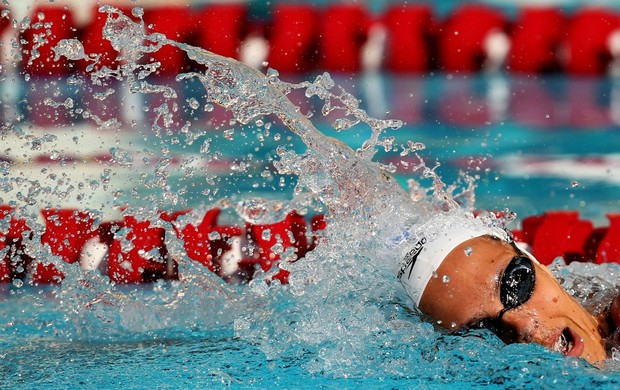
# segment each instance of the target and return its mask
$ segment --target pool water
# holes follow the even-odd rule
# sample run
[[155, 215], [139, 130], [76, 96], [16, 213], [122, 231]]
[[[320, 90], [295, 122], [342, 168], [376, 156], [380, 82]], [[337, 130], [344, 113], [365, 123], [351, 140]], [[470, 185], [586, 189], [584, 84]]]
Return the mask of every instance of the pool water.
[[[1, 301], [2, 386], [7, 387], [190, 387], [350, 387], [357, 386], [403, 388], [438, 385], [455, 386], [487, 385], [501, 387], [584, 387], [596, 384], [605, 387], [617, 387], [620, 377], [614, 369], [600, 370], [574, 358], [565, 358], [535, 345], [503, 345], [497, 338], [482, 331], [459, 337], [444, 334], [409, 311], [403, 292], [356, 306], [354, 291], [338, 299], [325, 297], [325, 312], [352, 304], [351, 310], [325, 316], [341, 324], [341, 329], [325, 329], [316, 324], [296, 327], [294, 323], [303, 319], [320, 321], [322, 316], [304, 317], [313, 300], [288, 290], [286, 286], [228, 286], [194, 266], [182, 262], [181, 273], [192, 277], [184, 281], [139, 288], [111, 287], [94, 275], [84, 276], [72, 270], [62, 286], [38, 287], [3, 285]], [[572, 123], [567, 108], [581, 109], [566, 102], [564, 91], [577, 85], [585, 91], [599, 91], [589, 102], [605, 114], [613, 111], [607, 79], [576, 80], [554, 77], [537, 79], [549, 93], [562, 97], [528, 117], [515, 113], [522, 79], [497, 74], [513, 99], [494, 117], [469, 118], [494, 104], [486, 98], [491, 80], [480, 75], [457, 80], [447, 75], [404, 77], [377, 74], [370, 83], [367, 78], [334, 77], [366, 104], [372, 92], [384, 97], [373, 107], [365, 106], [371, 113], [401, 117], [407, 124], [393, 134], [398, 144], [412, 138], [427, 144], [422, 156], [442, 162], [439, 172], [448, 181], [457, 177], [457, 170], [469, 167], [477, 177], [476, 204], [479, 209], [511, 209], [522, 217], [553, 209], [575, 209], [589, 219], [605, 224], [605, 213], [619, 211], [618, 148], [620, 136], [612, 115], [595, 127]], [[245, 197], [289, 198], [295, 181], [282, 184], [260, 174], [269, 164], [251, 158], [247, 169], [237, 174], [234, 167], [249, 151], [258, 156], [270, 155], [285, 138], [286, 129], [274, 122], [270, 133], [282, 133], [281, 137], [259, 138], [262, 128], [238, 129], [227, 139], [212, 131], [210, 148], [221, 151], [220, 161], [227, 162], [214, 171], [219, 192], [215, 196], [241, 200]], [[137, 156], [134, 160], [137, 165], [146, 150], [169, 146], [171, 156], [199, 156], [202, 142], [191, 145], [173, 143], [176, 134], [156, 137], [138, 126], [111, 133], [93, 133], [86, 122], [74, 121], [68, 130], [73, 136], [96, 138], [94, 152], [116, 145]], [[132, 206], [142, 206], [155, 191], [144, 186], [137, 173], [120, 165], [109, 183], [109, 189], [94, 188], [90, 196], [106, 207], [129, 201]], [[200, 207], [212, 194], [204, 195], [207, 174], [199, 169], [188, 177], [181, 165], [171, 165], [168, 185], [191, 189], [185, 192], [183, 207]], [[365, 132], [334, 132], [328, 121], [317, 117], [315, 122], [324, 132], [357, 147], [366, 138]], [[472, 91], [470, 109], [445, 116], [443, 109], [452, 96], [465, 91]], [[92, 165], [52, 164], [70, 175], [91, 174]], [[19, 177], [34, 160], [26, 157], [22, 165], [13, 165], [10, 175]], [[613, 283], [618, 271], [614, 265], [597, 270]], [[27, 131], [54, 134], [62, 138], [62, 132], [52, 127]], [[294, 137], [286, 140], [292, 149], [303, 149], [302, 143]], [[60, 203], [81, 205], [72, 195]], [[44, 142], [41, 150], [27, 150], [32, 155], [47, 153]], [[65, 154], [90, 151], [62, 147]], [[212, 291], [227, 288], [227, 300]], [[394, 160], [387, 152], [377, 159], [386, 162]], [[409, 93], [394, 94], [395, 84]], [[566, 173], [567, 163], [579, 168]], [[404, 183], [407, 175], [397, 173], [396, 177]], [[560, 111], [563, 118], [546, 118]], [[105, 200], [113, 189], [117, 197]], [[41, 198], [35, 207], [42, 207], [46, 200]], [[186, 99], [195, 91], [188, 87]]]
[[[179, 258], [181, 280], [142, 286], [111, 285], [100, 275], [60, 263], [66, 277], [61, 286], [34, 287], [17, 283], [3, 285], [0, 297], [1, 386], [9, 388], [68, 387], [220, 387], [263, 388], [269, 386], [301, 388], [358, 386], [400, 388], [444, 386], [537, 387], [617, 387], [620, 380], [615, 360], [602, 370], [574, 358], [566, 358], [536, 345], [505, 345], [487, 331], [474, 331], [458, 337], [437, 330], [413, 309], [385, 259], [372, 258], [372, 231], [335, 222], [328, 241], [291, 266], [291, 285], [267, 284], [259, 279], [243, 286], [228, 285], [188, 258]], [[198, 85], [191, 80], [174, 84], [184, 109], [164, 112], [154, 95], [123, 95], [123, 86], [112, 87], [122, 99], [98, 106], [75, 77], [68, 80], [33, 80], [19, 87], [27, 103], [16, 107], [6, 103], [7, 118], [21, 117], [2, 133], [4, 147], [2, 202], [16, 202], [35, 220], [38, 210], [47, 206], [88, 208], [100, 212], [105, 220], [120, 215], [119, 206], [146, 215], [155, 211], [211, 206], [224, 197], [231, 204], [258, 197], [289, 202], [297, 184], [294, 176], [276, 172], [272, 165], [279, 146], [301, 153], [305, 148], [298, 138], [270, 116], [241, 125], [228, 114], [205, 103]], [[618, 210], [618, 121], [614, 79], [522, 78], [500, 74], [459, 77], [441, 74], [409, 77], [366, 73], [358, 77], [334, 75], [334, 80], [360, 99], [371, 116], [403, 119], [407, 124], [393, 133], [395, 145], [415, 139], [428, 147], [420, 153], [430, 167], [441, 162], [436, 172], [448, 183], [460, 180], [459, 170], [466, 169], [476, 180], [476, 208], [516, 211], [520, 218], [550, 209], [576, 209], [586, 218], [605, 224], [605, 214]], [[602, 284], [607, 291], [618, 285], [618, 266], [569, 265], [553, 267], [566, 286]], [[330, 128], [335, 116], [320, 117], [322, 102], [314, 102], [294, 93], [290, 96], [324, 133], [338, 138], [355, 148], [368, 139], [370, 131], [362, 125], [339, 133]], [[385, 150], [375, 160], [392, 165], [397, 179], [404, 185], [418, 159]], [[56, 106], [49, 117], [39, 115], [49, 106]], [[38, 248], [37, 257], [52, 256], [43, 248]], [[7, 77], [4, 88], [12, 89], [14, 81]], [[158, 80], [159, 85], [172, 85], [178, 81]], [[192, 131], [183, 130], [185, 121], [191, 121]], [[173, 249], [179, 242], [166, 242]]]
[[[380, 313], [389, 319], [389, 327], [373, 330], [361, 348], [357, 336], [346, 332], [358, 330], [347, 323], [324, 344], [288, 339], [286, 331], [281, 336], [277, 328], [281, 323], [278, 313], [286, 317], [287, 306], [295, 306], [301, 298], [282, 292], [270, 291], [279, 296], [280, 306], [258, 305], [254, 308], [273, 328], [265, 331], [264, 337], [279, 348], [288, 343], [279, 354], [272, 356], [259, 340], [249, 340], [237, 334], [230, 323], [215, 321], [221, 311], [210, 305], [163, 305], [152, 300], [152, 291], [135, 291], [132, 304], [122, 305], [113, 302], [108, 316], [101, 313], [84, 313], [77, 302], [68, 305], [54, 298], [52, 292], [23, 288], [4, 293], [1, 305], [3, 314], [2, 339], [2, 386], [8, 388], [56, 387], [95, 388], [118, 386], [129, 388], [156, 387], [209, 387], [260, 388], [271, 386], [300, 388], [364, 386], [398, 388], [483, 385], [500, 388], [511, 387], [561, 387], [584, 388], [595, 384], [604, 388], [616, 388], [620, 377], [615, 371], [596, 369], [575, 358], [565, 358], [535, 345], [505, 345], [495, 337], [482, 331], [460, 336], [450, 336], [432, 330], [432, 326], [419, 320], [417, 315], [409, 313], [398, 303], [375, 303]], [[374, 326], [372, 317], [361, 317], [359, 327]], [[204, 298], [193, 295], [186, 303]], [[163, 286], [162, 290], [173, 290], [176, 286]], [[173, 320], [163, 320], [162, 315], [170, 316]], [[163, 327], [162, 322], [174, 322]]]

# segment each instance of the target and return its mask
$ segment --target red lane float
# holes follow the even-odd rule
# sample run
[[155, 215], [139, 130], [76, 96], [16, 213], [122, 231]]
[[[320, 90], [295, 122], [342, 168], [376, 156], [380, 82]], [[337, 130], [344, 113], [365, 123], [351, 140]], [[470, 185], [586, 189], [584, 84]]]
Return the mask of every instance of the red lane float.
[[[103, 67], [116, 68], [120, 63], [118, 60], [119, 53], [114, 50], [110, 42], [103, 35], [103, 29], [107, 18], [107, 14], [98, 12], [100, 5], [95, 5], [92, 9], [93, 20], [79, 30], [79, 39], [82, 43], [84, 50], [87, 55], [95, 55], [97, 60], [93, 62], [85, 60], [77, 61], [77, 68], [81, 71], [86, 71], [89, 66], [96, 70]], [[116, 7], [125, 15], [131, 17], [132, 13], [130, 8]]]
[[26, 98], [31, 103], [28, 108], [30, 114], [29, 118], [33, 124], [45, 127], [69, 124], [69, 117], [67, 112], [63, 110], [57, 110], [52, 106], [45, 103], [47, 98], [54, 98], [63, 85], [58, 80], [68, 75], [78, 67], [75, 61], [70, 61], [64, 56], [58, 57], [53, 49], [61, 40], [66, 39], [78, 38], [79, 33], [74, 23], [73, 14], [70, 10], [53, 6], [42, 6], [34, 9], [29, 27], [19, 31], [18, 40], [21, 45], [21, 65], [24, 73], [32, 77], [29, 82], [28, 88], [25, 88]]
[[574, 261], [585, 262], [594, 262], [598, 264], [614, 262], [620, 264], [620, 214], [611, 214], [607, 216], [610, 222], [609, 227], [594, 227], [590, 221], [581, 220], [577, 211], [549, 211], [541, 215], [527, 217], [522, 222], [522, 228], [513, 232], [516, 240], [529, 245], [534, 256], [543, 264], [547, 265], [557, 258], [562, 257], [567, 264]]
[[22, 240], [29, 235], [31, 231], [27, 224], [26, 220], [15, 215], [15, 209], [6, 205], [0, 205], [0, 219], [2, 230], [0, 233], [0, 282], [9, 282], [15, 279], [24, 279], [26, 272], [26, 265], [27, 257], [23, 251]]
[[[187, 6], [165, 6], [145, 9], [143, 19], [147, 28], [150, 33], [159, 33], [163, 34], [168, 38], [180, 42], [189, 42], [195, 24], [191, 23], [193, 16], [191, 9]], [[187, 54], [178, 48], [170, 45], [165, 45], [155, 52], [149, 55], [150, 59], [154, 60], [160, 63], [157, 73], [167, 75], [171, 74], [175, 75], [181, 71], [187, 71], [189, 66], [186, 60]]]
[[[271, 279], [287, 284], [289, 272], [279, 267], [284, 262], [295, 262], [316, 246], [318, 231], [325, 228], [324, 216], [315, 216], [309, 225], [304, 217], [295, 212], [288, 214], [284, 220], [271, 224], [246, 224], [245, 228], [218, 224], [219, 209], [209, 209], [198, 223], [182, 221], [193, 217], [188, 210], [162, 213], [158, 221], [142, 220], [130, 215], [123, 216], [122, 220], [99, 223], [94, 215], [88, 212], [71, 209], [49, 209], [41, 210], [45, 224], [45, 230], [37, 240], [24, 218], [19, 217], [14, 208], [2, 204], [0, 213], [0, 282], [10, 282], [16, 280], [28, 280], [33, 285], [59, 283], [65, 278], [52, 259], [34, 259], [25, 247], [44, 246], [60, 261], [70, 264], [81, 262], [93, 264], [116, 284], [131, 284], [178, 279], [178, 263], [168, 251], [166, 244], [166, 230], [161, 223], [168, 223], [171, 228], [170, 232], [182, 241], [187, 257], [203, 265], [212, 272], [231, 282], [248, 282], [258, 269], [267, 272], [274, 269]], [[100, 255], [88, 253], [87, 247], [93, 243], [105, 246], [105, 253]], [[313, 235], [309, 238], [309, 229]]]
[[[246, 231], [250, 242], [255, 244], [257, 248], [257, 259], [263, 271], [267, 272], [271, 269], [273, 265], [281, 261], [283, 255], [292, 256], [291, 262], [305, 256], [308, 250], [309, 246], [306, 235], [306, 221], [304, 217], [294, 212], [288, 214], [284, 220], [273, 224], [259, 225], [246, 223]], [[284, 283], [287, 283], [289, 274], [287, 270], [282, 269], [272, 278], [279, 280]]]
[[561, 10], [554, 8], [533, 7], [522, 9], [511, 33], [511, 46], [507, 61], [507, 66], [510, 71], [521, 73], [538, 73], [556, 71], [560, 69], [561, 60], [560, 53], [562, 42], [566, 42], [565, 18]]
[[95, 218], [91, 213], [74, 209], [44, 209], [41, 210], [45, 223], [45, 230], [41, 238], [41, 243], [50, 247], [52, 254], [61, 257], [63, 261], [71, 264], [79, 261], [81, 253], [80, 250], [88, 240], [97, 234], [95, 226]]
[[[160, 32], [173, 39], [198, 45], [221, 55], [238, 58], [241, 46], [251, 32], [267, 40], [269, 49], [265, 54], [270, 66], [283, 72], [310, 71], [321, 69], [338, 72], [356, 72], [362, 69], [362, 49], [368, 39], [370, 26], [381, 25], [387, 32], [382, 66], [388, 71], [420, 73], [436, 69], [449, 72], [474, 72], [489, 66], [497, 68], [506, 60], [505, 69], [513, 72], [530, 73], [561, 71], [583, 75], [605, 74], [614, 60], [620, 57], [620, 17], [617, 10], [587, 7], [573, 12], [564, 12], [558, 7], [524, 7], [514, 19], [501, 9], [479, 4], [466, 4], [458, 6], [442, 19], [434, 17], [431, 4], [390, 4], [381, 14], [372, 14], [362, 5], [340, 4], [321, 7], [304, 4], [278, 4], [273, 6], [272, 18], [264, 20], [251, 15], [247, 4], [209, 4], [197, 7], [161, 5], [144, 7], [144, 21], [148, 32]], [[101, 31], [107, 15], [94, 11], [91, 22], [75, 27], [70, 8], [49, 5], [34, 9], [31, 14], [32, 26], [21, 33], [23, 57], [22, 68], [32, 75], [65, 75], [74, 65], [64, 57], [56, 59], [52, 48], [61, 39], [80, 37], [87, 54], [101, 54], [97, 66], [115, 66], [116, 55], [106, 40], [102, 39]], [[191, 68], [192, 64], [185, 54], [175, 48], [166, 45], [144, 59], [161, 62], [160, 74], [173, 74]], [[91, 62], [79, 60], [74, 67], [83, 71]], [[0, 18], [0, 30], [7, 27], [8, 18]], [[130, 16], [130, 8], [124, 7], [123, 12]]]
[[603, 74], [607, 69], [612, 59], [612, 54], [610, 50], [610, 39], [613, 33], [620, 29], [620, 18], [616, 12], [609, 10], [590, 8], [578, 11], [572, 18], [568, 29], [568, 57], [566, 65], [566, 70], [570, 73], [584, 75], [592, 75]]
[[323, 14], [323, 22], [320, 27], [320, 33], [321, 69], [331, 72], [355, 72], [360, 70], [361, 66], [361, 49], [367, 38], [368, 31], [370, 24], [369, 16], [363, 6], [354, 4], [329, 5]]
[[386, 69], [393, 72], [425, 72], [430, 69], [431, 55], [431, 42], [435, 27], [430, 5], [421, 4], [409, 5], [404, 4], [391, 6], [385, 14], [383, 21], [388, 33], [386, 46], [385, 65]]
[[201, 222], [197, 225], [189, 223], [182, 228], [176, 223], [179, 217], [188, 213], [188, 211], [183, 211], [172, 214], [163, 214], [161, 218], [172, 223], [178, 238], [182, 240], [188, 257], [206, 266], [210, 271], [220, 275], [222, 274], [222, 266], [221, 261], [223, 254], [231, 249], [231, 239], [235, 237], [243, 237], [243, 232], [241, 228], [234, 226], [219, 225], [217, 220], [220, 213], [220, 209], [212, 209], [207, 211]]
[[221, 55], [233, 58], [239, 58], [239, 48], [245, 35], [245, 29], [247, 26], [247, 6], [244, 4], [212, 4], [207, 7], [197, 10], [194, 18], [185, 22], [190, 24], [192, 28], [198, 28], [197, 44], [201, 47]]
[[[8, 29], [11, 24], [11, 18], [10, 11], [8, 8], [4, 7], [0, 7], [0, 35], [3, 35], [6, 29]], [[3, 56], [0, 52], [0, 61], [4, 61], [5, 60], [4, 55]]]
[[141, 221], [132, 216], [125, 216], [122, 221], [113, 223], [110, 231], [113, 235], [112, 241], [109, 247], [108, 256], [108, 276], [113, 283], [135, 283], [148, 282], [163, 279], [178, 279], [177, 263], [169, 257], [165, 242], [165, 229], [158, 227], [154, 227], [150, 221]]
[[20, 36], [20, 41], [22, 45], [22, 65], [25, 71], [31, 74], [37, 75], [50, 76], [63, 75], [68, 73], [72, 64], [64, 57], [57, 58], [53, 48], [63, 39], [78, 38], [78, 31], [73, 20], [73, 13], [68, 9], [52, 6], [43, 6], [33, 9], [31, 25], [22, 32]]
[[[0, 204], [0, 282], [9, 283], [18, 280], [27, 281], [33, 285], [59, 283], [65, 278], [53, 261], [59, 261], [71, 264], [93, 262], [86, 248], [92, 241], [104, 246], [106, 251], [94, 262], [100, 262], [98, 268], [116, 284], [133, 284], [178, 279], [178, 263], [166, 246], [166, 234], [173, 234], [182, 244], [188, 258], [201, 264], [228, 282], [241, 283], [251, 280], [257, 271], [268, 273], [270, 280], [288, 284], [289, 272], [283, 264], [297, 261], [317, 246], [320, 231], [327, 227], [324, 215], [316, 215], [310, 221], [296, 212], [289, 213], [283, 220], [269, 224], [246, 223], [244, 227], [223, 225], [218, 222], [221, 209], [209, 209], [199, 222], [186, 222], [195, 218], [195, 213], [185, 210], [161, 214], [155, 221], [142, 220], [130, 215], [124, 216], [122, 220], [99, 223], [89, 212], [70, 209], [46, 209], [41, 211], [45, 222], [45, 228], [38, 241], [26, 220], [12, 207]], [[547, 265], [560, 257], [566, 262], [620, 263], [620, 214], [608, 214], [609, 226], [596, 227], [589, 221], [580, 219], [578, 211], [548, 211], [541, 215], [527, 217], [522, 222], [522, 228], [513, 231], [515, 240], [526, 245], [541, 263]], [[33, 253], [44, 253], [34, 247], [44, 245], [56, 259], [35, 259]]]
[[595, 262], [598, 264], [613, 262], [620, 263], [620, 214], [611, 214], [607, 216], [610, 222], [609, 228], [601, 232], [601, 238], [596, 247], [596, 255]]
[[438, 38], [440, 69], [449, 72], [472, 72], [481, 70], [489, 57], [489, 52], [487, 47], [487, 40], [492, 33], [505, 33], [507, 29], [507, 20], [500, 11], [490, 7], [475, 4], [473, 5], [464, 5], [456, 9], [443, 24]]
[[269, 66], [281, 72], [300, 72], [312, 70], [312, 64], [315, 60], [316, 55], [314, 52], [317, 48], [318, 30], [318, 13], [312, 5], [302, 4], [275, 4], [274, 9], [274, 16], [268, 37], [270, 44], [268, 59]]
[[578, 261], [585, 261], [585, 257], [586, 243], [593, 230], [592, 222], [579, 220], [579, 216], [575, 210], [570, 212], [550, 212], [546, 213], [542, 216], [537, 228], [532, 244], [533, 255], [544, 264], [549, 264], [561, 253], [567, 262]]
[[[72, 209], [45, 209], [41, 210], [45, 223], [45, 230], [41, 237], [40, 241], [42, 245], [47, 245], [53, 255], [60, 257], [65, 262], [71, 264], [79, 261], [82, 249], [86, 242], [97, 234], [96, 228], [94, 227], [95, 219], [89, 212]], [[37, 259], [28, 259], [28, 267], [31, 272], [31, 280], [33, 284], [47, 284], [60, 282], [65, 276], [51, 263], [45, 264]]]

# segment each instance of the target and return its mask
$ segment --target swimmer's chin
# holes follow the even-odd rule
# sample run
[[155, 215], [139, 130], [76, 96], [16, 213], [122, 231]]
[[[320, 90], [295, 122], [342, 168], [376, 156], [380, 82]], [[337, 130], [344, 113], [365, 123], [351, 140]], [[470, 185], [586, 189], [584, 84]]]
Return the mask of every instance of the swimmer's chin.
[[[576, 356], [582, 358], [597, 368], [602, 369], [609, 365], [610, 360], [610, 356], [606, 353], [604, 345], [601, 345], [602, 352], [593, 351], [595, 352], [583, 352]], [[571, 354], [567, 356], [572, 356]]]

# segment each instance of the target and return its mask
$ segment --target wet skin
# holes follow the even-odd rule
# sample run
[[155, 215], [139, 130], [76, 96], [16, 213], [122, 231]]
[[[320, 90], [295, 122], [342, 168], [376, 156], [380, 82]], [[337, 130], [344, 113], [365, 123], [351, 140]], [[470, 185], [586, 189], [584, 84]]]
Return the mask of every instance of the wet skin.
[[[503, 306], [500, 300], [499, 282], [508, 264], [517, 254], [516, 249], [508, 243], [484, 236], [465, 241], [449, 253], [438, 269], [437, 277], [432, 278], [425, 290], [419, 308], [443, 327], [451, 331], [470, 326], [474, 326], [482, 320], [489, 318], [497, 318]], [[536, 343], [569, 356], [579, 356], [595, 365], [607, 358], [603, 337], [604, 327], [561, 287], [547, 268], [535, 262], [535, 283], [533, 293], [529, 299], [520, 306], [506, 311], [499, 323], [499, 336], [507, 342]]]

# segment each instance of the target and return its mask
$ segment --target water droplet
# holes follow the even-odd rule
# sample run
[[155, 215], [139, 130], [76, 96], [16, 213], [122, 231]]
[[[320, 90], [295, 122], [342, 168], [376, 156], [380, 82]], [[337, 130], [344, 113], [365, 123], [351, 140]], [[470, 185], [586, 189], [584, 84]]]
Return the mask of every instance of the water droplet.
[[280, 243], [275, 243], [271, 248], [272, 252], [279, 255], [280, 253], [281, 255], [284, 251], [284, 248], [282, 244]]
[[271, 238], [271, 230], [269, 229], [265, 229], [262, 233], [261, 237], [262, 237], [263, 240], [270, 240]]
[[124, 150], [120, 148], [112, 147], [109, 151], [112, 156], [114, 160], [114, 161], [120, 165], [127, 167], [131, 167], [133, 164], [133, 158], [128, 151]]
[[58, 43], [53, 49], [55, 53], [55, 59], [56, 61], [63, 56], [70, 60], [79, 60], [88, 58], [85, 53], [85, 49], [80, 41], [76, 39], [61, 39]]
[[579, 186], [581, 184], [577, 181], [572, 181], [571, 183], [571, 187], [574, 188]]
[[466, 246], [464, 251], [466, 256], [471, 256], [473, 252], [473, 248], [470, 246]]
[[191, 108], [195, 110], [199, 108], [200, 106], [200, 104], [197, 99], [193, 98], [188, 99], [188, 104]]
[[450, 277], [448, 275], [444, 275], [442, 278], [442, 280], [444, 283], [448, 283], [450, 281]]
[[228, 140], [234, 140], [234, 138], [233, 136], [235, 132], [235, 129], [228, 129], [223, 131], [223, 138], [227, 139]]
[[134, 7], [132, 10], [132, 15], [138, 18], [141, 18], [144, 14], [144, 9], [140, 7]]

